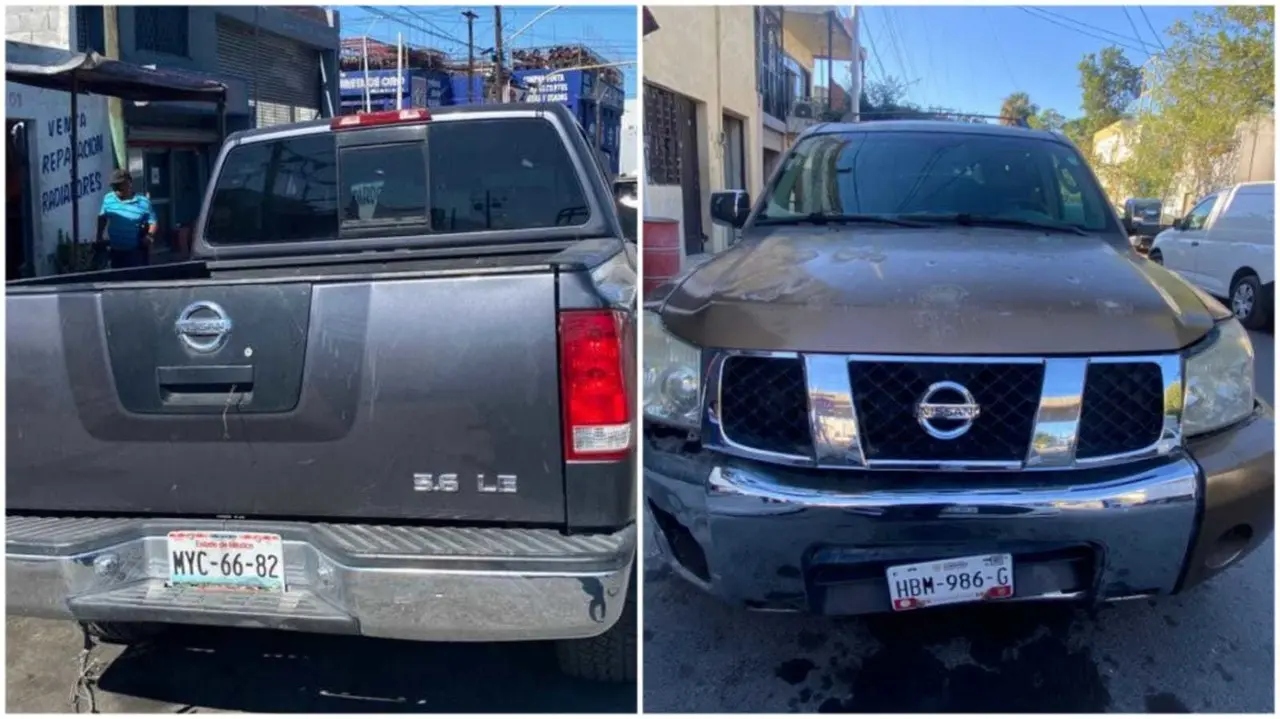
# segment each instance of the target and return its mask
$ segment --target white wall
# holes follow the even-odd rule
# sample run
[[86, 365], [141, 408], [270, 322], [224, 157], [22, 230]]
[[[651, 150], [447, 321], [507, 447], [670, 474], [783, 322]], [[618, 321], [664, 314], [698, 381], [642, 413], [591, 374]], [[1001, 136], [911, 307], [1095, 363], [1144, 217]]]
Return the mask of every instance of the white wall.
[[[38, 276], [54, 272], [52, 261], [60, 231], [69, 237], [72, 230], [70, 156], [70, 94], [6, 82], [6, 120], [28, 120], [26, 137], [30, 167], [32, 232], [33, 236], [33, 265]], [[75, 189], [79, 191], [80, 241], [91, 241], [102, 199], [107, 190], [113, 163], [107, 117], [106, 97], [81, 95], [78, 105], [79, 178]]]
[[639, 135], [640, 111], [641, 111], [639, 98], [629, 98], [624, 101], [624, 111], [621, 121], [620, 174], [625, 175], [633, 175], [637, 174], [640, 162], [639, 157], [641, 142]]
[[73, 30], [72, 13], [70, 6], [49, 5], [43, 6], [21, 5], [6, 5], [5, 10], [5, 32], [7, 40], [70, 49]]

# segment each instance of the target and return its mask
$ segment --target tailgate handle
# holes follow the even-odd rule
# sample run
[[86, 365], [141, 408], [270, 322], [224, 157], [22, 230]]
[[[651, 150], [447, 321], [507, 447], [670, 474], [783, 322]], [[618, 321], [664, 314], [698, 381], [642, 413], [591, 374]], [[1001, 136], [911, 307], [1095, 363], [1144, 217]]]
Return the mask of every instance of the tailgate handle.
[[173, 395], [206, 395], [224, 397], [230, 392], [245, 393], [251, 392], [254, 378], [254, 369], [252, 365], [220, 365], [216, 366], [173, 366], [157, 368], [157, 380], [160, 388]]

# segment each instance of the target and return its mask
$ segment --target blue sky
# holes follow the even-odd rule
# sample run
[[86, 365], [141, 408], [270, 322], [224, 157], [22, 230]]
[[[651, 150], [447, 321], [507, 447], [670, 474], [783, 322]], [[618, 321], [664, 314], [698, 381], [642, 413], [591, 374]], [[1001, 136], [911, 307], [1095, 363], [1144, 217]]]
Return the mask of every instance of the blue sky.
[[[1139, 48], [1134, 29], [1153, 53], [1160, 48], [1138, 6], [1126, 6], [1133, 26], [1121, 6], [1031, 6], [1038, 17], [1018, 6], [953, 6], [949, 7], [861, 6], [860, 13], [862, 44], [868, 49], [867, 79], [879, 79], [882, 71], [911, 84], [907, 91], [909, 100], [923, 106], [937, 105], [982, 114], [998, 115], [1001, 100], [1012, 91], [1024, 90], [1040, 108], [1053, 107], [1069, 119], [1081, 115], [1078, 63], [1086, 53], [1098, 52], [1113, 41]], [[1210, 11], [1207, 7], [1142, 6], [1160, 39], [1177, 18], [1190, 22], [1193, 11]], [[1123, 49], [1130, 61], [1139, 66], [1148, 58], [1145, 52]]]
[[[374, 7], [402, 18], [403, 22], [387, 19], [356, 6], [336, 6], [342, 17], [342, 36], [359, 37], [366, 35], [394, 44], [397, 32], [403, 33], [406, 43], [434, 48], [460, 58], [466, 58], [467, 21], [461, 14], [468, 9], [478, 15], [474, 27], [477, 51], [494, 45], [494, 6], [379, 6]], [[511, 43], [516, 48], [541, 47], [581, 43], [591, 47], [611, 62], [635, 61], [637, 57], [637, 9], [633, 6], [566, 6], [545, 15]], [[503, 6], [504, 35], [509, 37], [551, 6]], [[638, 67], [632, 65], [618, 68], [624, 74], [626, 97], [635, 97]]]

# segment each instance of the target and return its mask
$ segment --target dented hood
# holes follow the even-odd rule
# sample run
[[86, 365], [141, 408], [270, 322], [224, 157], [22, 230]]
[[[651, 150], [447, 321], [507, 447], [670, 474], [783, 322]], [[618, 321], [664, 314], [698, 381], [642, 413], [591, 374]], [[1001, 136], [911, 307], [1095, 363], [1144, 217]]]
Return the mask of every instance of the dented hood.
[[781, 228], [744, 241], [698, 268], [667, 296], [662, 312], [665, 325], [677, 336], [703, 347], [843, 353], [952, 355], [1081, 354], [1164, 352], [1188, 346], [1210, 331], [1215, 319], [1198, 291], [1163, 268], [1096, 238], [1015, 229], [950, 227], [922, 229], [822, 226]]

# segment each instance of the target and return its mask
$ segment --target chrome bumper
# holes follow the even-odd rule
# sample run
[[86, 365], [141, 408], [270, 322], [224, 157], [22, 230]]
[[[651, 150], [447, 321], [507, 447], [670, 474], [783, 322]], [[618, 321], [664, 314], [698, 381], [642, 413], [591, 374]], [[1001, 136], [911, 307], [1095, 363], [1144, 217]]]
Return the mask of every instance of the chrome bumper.
[[[622, 615], [635, 554], [635, 526], [613, 534], [565, 536], [552, 530], [430, 528], [270, 522], [140, 519], [47, 518], [9, 516], [6, 525], [7, 610], [9, 614], [97, 622], [152, 622], [257, 627], [428, 641], [496, 641], [588, 638], [607, 631]], [[270, 531], [284, 539], [286, 592], [282, 594], [203, 591], [166, 586], [168, 567], [166, 536], [170, 530]]]
[[[1122, 467], [1068, 472], [973, 474], [800, 470], [722, 455], [647, 437], [644, 455], [645, 490], [660, 547], [678, 574], [727, 600], [761, 610], [856, 614], [890, 610], [884, 567], [939, 558], [1001, 552], [1014, 554], [1016, 599], [1116, 599], [1176, 592], [1221, 571], [1252, 551], [1273, 532], [1274, 422], [1264, 406], [1251, 421], [1209, 439], [1193, 442], [1178, 455]], [[1224, 554], [1219, 538], [1240, 526], [1233, 550]]]

